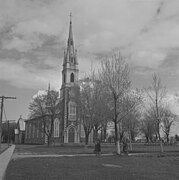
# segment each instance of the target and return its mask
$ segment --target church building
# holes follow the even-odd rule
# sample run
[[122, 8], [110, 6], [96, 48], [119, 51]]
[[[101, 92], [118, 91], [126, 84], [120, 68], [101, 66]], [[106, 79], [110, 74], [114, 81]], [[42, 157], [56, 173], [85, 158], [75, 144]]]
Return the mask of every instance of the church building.
[[[73, 36], [71, 14], [70, 16], [70, 20], [69, 33], [66, 50], [64, 52], [63, 66], [62, 73], [62, 83], [60, 91], [60, 97], [59, 101], [62, 106], [60, 117], [55, 119], [54, 122], [53, 138], [53, 142], [57, 144], [60, 143], [79, 143], [84, 142], [85, 137], [85, 133], [79, 117], [79, 97], [80, 89], [78, 76], [79, 72], [77, 57], [77, 51], [75, 47]], [[26, 120], [26, 130], [25, 143], [38, 144], [43, 144], [47, 143], [47, 138], [45, 133], [39, 131], [39, 126], [43, 126], [41, 120], [37, 118], [38, 119], [32, 119]], [[93, 141], [92, 133], [89, 138], [89, 142]]]
[[60, 91], [60, 98], [62, 102], [63, 106], [63, 115], [62, 119], [64, 135], [64, 143], [69, 143], [67, 142], [74, 143], [79, 143], [80, 141], [80, 123], [78, 113], [78, 98], [79, 94], [78, 75], [79, 71], [78, 67], [77, 54], [77, 50], [75, 49], [72, 30], [72, 24], [71, 17], [70, 15], [70, 20], [69, 35], [67, 43], [67, 48], [65, 52], [64, 53], [64, 57], [62, 75], [62, 85]]

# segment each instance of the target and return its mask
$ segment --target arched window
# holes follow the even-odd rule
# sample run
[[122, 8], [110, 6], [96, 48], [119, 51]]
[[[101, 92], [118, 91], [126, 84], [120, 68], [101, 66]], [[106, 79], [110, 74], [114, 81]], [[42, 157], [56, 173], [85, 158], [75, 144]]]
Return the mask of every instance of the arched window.
[[69, 114], [72, 115], [76, 115], [76, 107], [75, 103], [72, 103], [72, 101], [69, 105]]
[[72, 121], [76, 121], [76, 103], [72, 102], [69, 102], [69, 120]]
[[74, 73], [71, 73], [70, 80], [70, 82], [74, 82]]
[[59, 137], [59, 120], [56, 118], [54, 121], [54, 137]]

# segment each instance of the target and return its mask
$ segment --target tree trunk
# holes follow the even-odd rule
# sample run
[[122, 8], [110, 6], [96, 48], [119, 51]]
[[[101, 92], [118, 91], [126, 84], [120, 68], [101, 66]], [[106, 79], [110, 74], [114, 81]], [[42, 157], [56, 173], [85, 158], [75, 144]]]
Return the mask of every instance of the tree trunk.
[[103, 139], [106, 143], [106, 127], [107, 126], [103, 127]]
[[115, 126], [115, 146], [117, 143], [118, 137], [118, 133], [117, 124], [118, 123], [114, 122]]
[[94, 129], [94, 142], [96, 142], [98, 137], [98, 131], [95, 127]]
[[116, 146], [117, 154], [120, 155], [121, 153], [120, 145], [120, 141], [118, 140], [117, 139]]
[[50, 136], [48, 134], [47, 139], [47, 144], [49, 148], [50, 145]]
[[170, 134], [166, 133], [167, 143], [169, 143], [169, 135]]
[[116, 125], [117, 129], [116, 136], [117, 134], [116, 139], [117, 139], [116, 142], [116, 146], [117, 154], [120, 155], [121, 153], [120, 142], [121, 142], [119, 138], [119, 128], [118, 124]]
[[115, 131], [115, 139], [116, 151], [118, 152], [116, 152], [119, 156], [121, 153], [120, 146], [119, 133], [119, 129], [117, 121], [117, 116], [118, 118], [117, 111], [117, 99], [114, 94], [114, 117]]
[[149, 142], [149, 138], [146, 134], [146, 140], [148, 144]]
[[85, 133], [85, 145], [88, 145], [89, 139], [89, 133]]
[[115, 142], [117, 153], [119, 156], [121, 154], [120, 143], [119, 137], [118, 134], [118, 130], [117, 123], [115, 123]]
[[161, 153], [163, 153], [164, 152], [162, 140], [160, 134], [160, 132], [158, 132], [158, 134], [160, 145]]
[[135, 132], [132, 130], [130, 130], [130, 135], [132, 143], [135, 139]]
[[129, 141], [130, 147], [131, 152], [132, 150], [132, 138], [130, 133]]
[[162, 154], [164, 152], [162, 140], [160, 140], [160, 145]]

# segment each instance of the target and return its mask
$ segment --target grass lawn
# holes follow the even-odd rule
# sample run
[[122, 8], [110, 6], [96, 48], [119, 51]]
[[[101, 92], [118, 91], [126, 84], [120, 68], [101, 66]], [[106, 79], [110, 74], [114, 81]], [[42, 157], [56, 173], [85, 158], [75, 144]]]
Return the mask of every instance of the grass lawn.
[[[16, 145], [15, 153], [22, 153], [41, 154], [92, 154], [94, 149], [94, 145], [89, 146], [85, 148], [84, 146], [54, 146], [48, 147], [45, 145]], [[132, 151], [128, 151], [131, 153], [159, 153], [160, 151], [160, 146], [158, 145], [151, 145], [137, 144], [133, 144], [132, 147]], [[103, 144], [102, 143], [101, 148], [103, 154], [108, 153], [114, 153], [116, 152], [116, 148], [114, 144]], [[179, 145], [174, 145], [176, 146], [164, 146], [164, 152], [169, 153], [174, 153], [178, 155], [179, 155]]]
[[4, 143], [2, 143], [1, 146], [0, 150], [0, 154], [5, 151], [8, 147], [8, 144]]
[[17, 145], [15, 151], [17, 153], [23, 153], [40, 154], [82, 154], [86, 153], [88, 154], [93, 153], [93, 149], [95, 148], [91, 147], [87, 148], [79, 146], [69, 146], [65, 147], [61, 146], [54, 146], [48, 147], [45, 145]]
[[110, 156], [102, 157], [62, 157], [54, 158], [56, 157], [34, 158], [25, 158], [13, 160], [9, 163], [6, 173], [5, 179], [8, 180], [54, 180], [58, 179], [59, 180], [161, 180], [179, 180], [179, 157], [146, 157]]

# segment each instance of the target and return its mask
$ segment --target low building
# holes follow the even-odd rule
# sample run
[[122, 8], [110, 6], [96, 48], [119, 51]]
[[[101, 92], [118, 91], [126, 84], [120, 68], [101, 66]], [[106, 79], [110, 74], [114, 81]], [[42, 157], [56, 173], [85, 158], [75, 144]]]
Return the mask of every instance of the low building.
[[14, 143], [15, 139], [15, 135], [14, 133], [17, 125], [15, 120], [7, 120], [9, 121], [2, 122], [2, 138], [1, 138], [3, 143]]
[[18, 144], [24, 144], [25, 142], [25, 119], [21, 118], [23, 117], [21, 115], [17, 122], [15, 132], [15, 143]]
[[[25, 130], [26, 128], [25, 135], [25, 143], [28, 144], [47, 144], [48, 140], [47, 138], [48, 138], [47, 134], [46, 134], [48, 131], [44, 129], [44, 124], [49, 124], [48, 119], [48, 117], [43, 118], [45, 119], [39, 118], [35, 118], [26, 120], [25, 123]], [[52, 130], [51, 140], [54, 145], [56, 144], [56, 145], [65, 143], [64, 140], [64, 136], [63, 125], [59, 119], [60, 118], [56, 118], [54, 121], [54, 126]], [[81, 143], [85, 142], [85, 134], [83, 126], [82, 125], [78, 125], [78, 133], [79, 131], [78, 137], [73, 137], [75, 136], [74, 131], [69, 131], [68, 138], [68, 143], [74, 143], [73, 139], [75, 139], [79, 138], [77, 141], [77, 143]], [[89, 137], [89, 143], [92, 143], [93, 141], [93, 134], [92, 131]]]
[[35, 119], [30, 119], [25, 121], [25, 130], [26, 128], [25, 135], [25, 143], [30, 144], [44, 144], [45, 142], [45, 133], [43, 129], [43, 122], [41, 118], [33, 118]]

